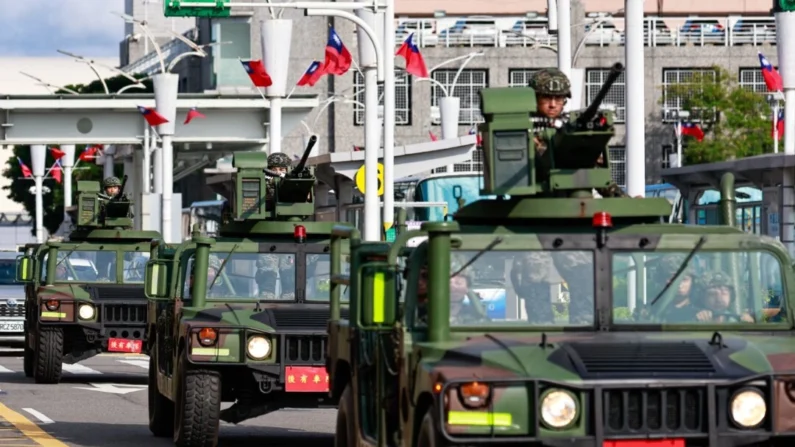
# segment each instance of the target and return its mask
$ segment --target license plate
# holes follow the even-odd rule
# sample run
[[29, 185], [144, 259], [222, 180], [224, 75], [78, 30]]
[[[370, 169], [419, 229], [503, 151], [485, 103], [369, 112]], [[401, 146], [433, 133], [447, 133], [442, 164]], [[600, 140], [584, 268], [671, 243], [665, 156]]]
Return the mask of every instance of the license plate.
[[603, 447], [685, 447], [685, 439], [660, 439], [658, 440], [619, 440], [603, 441]]
[[142, 340], [133, 340], [114, 338], [110, 338], [108, 342], [108, 351], [113, 352], [136, 353], [142, 353]]
[[23, 332], [23, 320], [18, 322], [0, 322], [0, 332]]
[[293, 367], [287, 366], [285, 369], [285, 390], [288, 392], [328, 392], [329, 388], [329, 375], [324, 367]]

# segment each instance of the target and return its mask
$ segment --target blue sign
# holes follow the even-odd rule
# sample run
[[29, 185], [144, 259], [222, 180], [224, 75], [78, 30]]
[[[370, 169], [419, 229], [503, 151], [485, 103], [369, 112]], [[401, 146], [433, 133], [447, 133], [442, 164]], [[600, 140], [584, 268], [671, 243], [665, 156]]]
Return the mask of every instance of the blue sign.
[[473, 291], [481, 298], [481, 302], [485, 309], [486, 309], [487, 315], [490, 319], [502, 320], [507, 318], [506, 313], [506, 289], [477, 289]]

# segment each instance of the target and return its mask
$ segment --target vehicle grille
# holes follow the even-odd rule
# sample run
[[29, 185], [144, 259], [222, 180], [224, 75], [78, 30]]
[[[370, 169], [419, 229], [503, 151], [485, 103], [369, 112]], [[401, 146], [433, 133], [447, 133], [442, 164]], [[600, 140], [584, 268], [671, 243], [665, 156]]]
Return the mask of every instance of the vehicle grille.
[[117, 304], [103, 304], [103, 322], [105, 325], [126, 324], [145, 324], [147, 315], [147, 306], [145, 305]]
[[323, 363], [325, 360], [325, 352], [326, 336], [318, 335], [311, 336], [307, 335], [291, 335], [285, 337], [284, 364], [308, 363]]
[[686, 371], [688, 375], [697, 374], [702, 374], [706, 375], [714, 373], [715, 369], [712, 363], [703, 351], [695, 343], [679, 342], [644, 342], [623, 344], [611, 343], [573, 343], [569, 345], [581, 360], [586, 373], [595, 375], [608, 374], [614, 377], [618, 375], [647, 377], [651, 375], [668, 374], [678, 374]]
[[0, 303], [0, 317], [24, 317], [25, 313], [25, 309], [23, 305], [19, 305], [12, 307], [9, 306], [5, 303]]
[[704, 431], [706, 417], [706, 391], [701, 389], [689, 388], [685, 389], [637, 390], [604, 390], [604, 420], [605, 434], [625, 434], [629, 432], [636, 434], [652, 434], [668, 432], [700, 432]]

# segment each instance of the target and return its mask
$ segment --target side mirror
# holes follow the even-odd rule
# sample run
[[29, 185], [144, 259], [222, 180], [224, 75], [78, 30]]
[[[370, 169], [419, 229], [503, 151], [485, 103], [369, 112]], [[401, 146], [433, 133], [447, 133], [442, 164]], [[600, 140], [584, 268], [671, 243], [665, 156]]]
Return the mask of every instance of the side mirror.
[[25, 283], [33, 280], [34, 260], [33, 256], [23, 255], [17, 257], [16, 270], [16, 281]]
[[395, 273], [389, 270], [386, 265], [378, 263], [373, 263], [362, 266], [362, 283], [358, 297], [360, 305], [360, 318], [363, 328], [379, 328], [390, 327], [395, 323], [396, 315], [396, 290]]
[[146, 263], [145, 280], [145, 296], [150, 299], [162, 299], [169, 298], [167, 287], [167, 283], [168, 263], [160, 260], [151, 260]]

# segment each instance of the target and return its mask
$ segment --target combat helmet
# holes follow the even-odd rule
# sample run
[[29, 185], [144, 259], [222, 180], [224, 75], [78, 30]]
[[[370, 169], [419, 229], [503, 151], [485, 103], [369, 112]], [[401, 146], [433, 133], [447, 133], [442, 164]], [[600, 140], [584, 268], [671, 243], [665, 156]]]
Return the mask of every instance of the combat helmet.
[[291, 168], [291, 161], [288, 155], [284, 153], [280, 152], [276, 152], [269, 155], [267, 159], [268, 169], [277, 168]]
[[546, 68], [538, 71], [531, 79], [529, 83], [529, 87], [533, 88], [537, 95], [552, 96], [564, 96], [571, 99], [571, 87], [570, 80], [563, 72], [556, 68]]
[[[660, 281], [666, 281], [670, 280], [680, 267], [686, 258], [685, 255], [677, 254], [667, 254], [669, 255], [664, 255], [654, 268], [656, 275]], [[679, 278], [690, 277], [694, 277], [694, 273], [692, 265], [693, 261], [691, 260], [679, 276]]]
[[121, 182], [119, 178], [115, 176], [112, 176], [105, 178], [103, 182], [103, 188], [116, 187], [120, 187], [122, 183]]
[[710, 271], [705, 273], [700, 277], [700, 281], [704, 289], [705, 290], [710, 288], [719, 287], [727, 287], [733, 290], [734, 286], [730, 277], [726, 274], [722, 272], [718, 271]]

